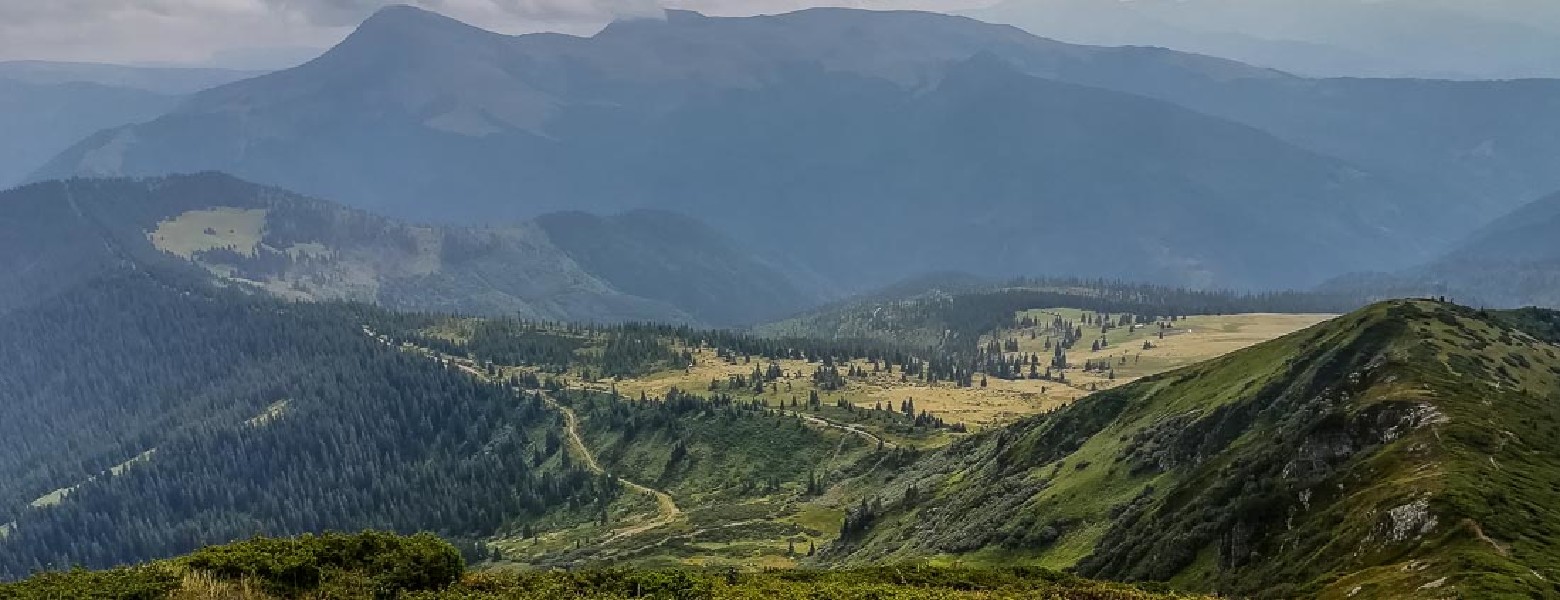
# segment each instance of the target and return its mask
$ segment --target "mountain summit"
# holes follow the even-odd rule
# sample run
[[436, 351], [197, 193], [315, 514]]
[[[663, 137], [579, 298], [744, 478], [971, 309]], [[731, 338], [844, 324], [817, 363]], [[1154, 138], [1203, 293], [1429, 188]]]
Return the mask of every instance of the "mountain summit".
[[351, 53], [429, 51], [444, 45], [469, 43], [483, 39], [499, 39], [508, 37], [475, 27], [435, 12], [408, 5], [391, 5], [377, 11], [360, 24], [351, 34], [331, 51]]

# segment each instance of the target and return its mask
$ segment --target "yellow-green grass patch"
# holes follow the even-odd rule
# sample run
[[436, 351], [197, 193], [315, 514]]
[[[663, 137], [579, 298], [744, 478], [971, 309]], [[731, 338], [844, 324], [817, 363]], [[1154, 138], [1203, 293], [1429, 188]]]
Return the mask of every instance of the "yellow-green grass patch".
[[149, 240], [159, 249], [187, 259], [193, 259], [199, 252], [227, 248], [244, 255], [253, 256], [260, 244], [266, 224], [267, 211], [263, 209], [243, 209], [226, 207], [204, 210], [190, 211], [158, 224], [157, 228], [148, 234]]

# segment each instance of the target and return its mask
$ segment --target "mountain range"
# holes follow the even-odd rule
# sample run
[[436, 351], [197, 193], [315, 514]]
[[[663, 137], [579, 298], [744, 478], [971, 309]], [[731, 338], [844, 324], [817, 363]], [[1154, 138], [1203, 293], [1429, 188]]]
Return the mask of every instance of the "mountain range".
[[40, 85], [53, 85], [73, 83], [87, 83], [116, 88], [140, 90], [165, 95], [185, 95], [258, 75], [265, 72], [217, 68], [134, 66], [116, 64], [21, 60], [17, 61], [0, 61], [0, 79]]
[[[34, 178], [220, 170], [398, 218], [461, 224], [565, 210], [610, 213], [635, 208], [669, 209], [693, 216], [771, 256], [782, 256], [840, 287], [860, 290], [926, 271], [953, 269], [1000, 276], [1030, 273], [1143, 278], [1200, 286], [1287, 287], [1310, 285], [1346, 271], [1397, 269], [1428, 260], [1472, 228], [1559, 186], [1555, 82], [1469, 82], [1304, 79], [1225, 60], [1156, 49], [1075, 46], [1032, 36], [1014, 28], [930, 13], [818, 9], [767, 17], [713, 18], [672, 10], [665, 20], [619, 21], [589, 39], [547, 33], [505, 37], [417, 9], [393, 6], [376, 14], [338, 46], [306, 65], [207, 90], [152, 122], [100, 132], [49, 163]], [[1465, 109], [1472, 101], [1484, 108], [1470, 121]]]
[[213, 69], [130, 67], [116, 65], [35, 61], [0, 62], [0, 130], [6, 133], [0, 140], [0, 187], [8, 187], [19, 182], [54, 156], [97, 131], [152, 119], [174, 108], [185, 95], [259, 73]]
[[[822, 9], [721, 19], [686, 11], [614, 23], [592, 36], [494, 34], [418, 8], [381, 9], [338, 45], [303, 66], [267, 73], [0, 62], [0, 127], [0, 179], [42, 165], [0, 196], [0, 577], [0, 598], [276, 599], [748, 597], [1129, 599], [1190, 596], [1341, 599], [1560, 598], [1560, 311], [1498, 306], [1560, 304], [1560, 80], [1471, 81], [1310, 77], [1162, 47], [1076, 45], [969, 18], [921, 12]], [[1371, 48], [1335, 44], [1353, 27], [1379, 28], [1395, 49], [1424, 42], [1404, 30], [1445, 31], [1453, 0], [1319, 1], [1316, 14], [1369, 16], [1360, 25], [1290, 20], [1295, 36], [1162, 38], [1302, 61], [1369, 59]], [[1108, 9], [1138, 34], [1180, 35], [1221, 6], [1235, 23], [1275, 1], [1034, 1], [1082, 20]], [[1525, 26], [1469, 22], [1469, 40], [1509, 35], [1514, 52], [1539, 48], [1553, 12], [1535, 12]], [[1518, 67], [1494, 53], [1444, 65], [1453, 71]], [[1357, 65], [1396, 73], [1447, 56], [1438, 49], [1393, 65]], [[1489, 0], [1493, 16], [1528, 0]]]
[[[1560, 72], [1546, 57], [1560, 49], [1560, 11], [1544, 0], [1503, 0], [1480, 2], [1453, 0], [1249, 0], [1238, 2], [1219, 0], [1009, 0], [965, 13], [985, 21], [1016, 24], [1038, 35], [1086, 44], [1156, 46], [1229, 58], [1309, 76], [1396, 77], [1472, 79], [1555, 78]], [[1463, 52], [1463, 48], [1480, 47], [1480, 52]]]
[[127, 266], [185, 270], [292, 299], [364, 301], [402, 310], [514, 316], [530, 319], [587, 322], [650, 321], [738, 325], [781, 316], [810, 305], [816, 298], [740, 245], [693, 220], [669, 213], [638, 211], [607, 218], [575, 213], [554, 215], [506, 226], [470, 227], [410, 225], [215, 173], [143, 179], [75, 180], [34, 184], [0, 194], [4, 253], [0, 273], [10, 283], [0, 295], [0, 309], [28, 306]]
[[1552, 195], [1531, 203], [1482, 228], [1449, 252], [1425, 264], [1397, 272], [1349, 274], [1326, 282], [1319, 289], [1378, 298], [1413, 295], [1447, 295], [1469, 303], [1487, 306], [1560, 306], [1560, 232], [1560, 195]]

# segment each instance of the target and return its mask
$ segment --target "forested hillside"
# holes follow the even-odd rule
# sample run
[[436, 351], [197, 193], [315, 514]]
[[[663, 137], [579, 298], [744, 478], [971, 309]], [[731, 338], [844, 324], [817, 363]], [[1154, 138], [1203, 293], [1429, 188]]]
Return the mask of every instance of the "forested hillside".
[[[553, 529], [529, 528], [502, 532], [493, 539], [494, 559], [509, 564], [556, 566], [583, 564], [782, 566], [796, 566], [838, 535], [838, 521], [850, 499], [884, 469], [914, 457], [898, 446], [908, 441], [945, 443], [951, 426], [925, 414], [860, 410], [850, 405], [826, 405], [814, 394], [799, 402], [798, 393], [780, 395], [804, 376], [797, 364], [813, 370], [813, 377], [843, 382], [842, 365], [851, 360], [879, 360], [905, 373], [945, 374], [952, 365], [875, 342], [756, 338], [736, 333], [663, 325], [576, 326], [511, 320], [402, 315], [375, 324], [388, 342], [456, 364], [474, 376], [507, 383], [544, 399], [564, 415], [573, 456], [594, 470], [613, 475], [632, 490], [646, 516]], [[751, 374], [620, 393], [616, 386], [637, 386], [637, 377], [682, 372], [714, 365], [743, 366]]]
[[[50, 298], [0, 315], [0, 429], [12, 449], [0, 464], [0, 577], [15, 578], [41, 568], [102, 567], [163, 557], [239, 537], [367, 528], [432, 532], [459, 543], [473, 559], [567, 566], [657, 550], [675, 534], [693, 542], [708, 529], [783, 562], [802, 557], [786, 551], [787, 542], [820, 545], [837, 533], [818, 521], [794, 522], [826, 471], [863, 472], [886, 450], [824, 423], [716, 393], [701, 396], [677, 391], [637, 398], [563, 388], [572, 373], [591, 380], [686, 365], [693, 340], [732, 341], [733, 348], [789, 354], [862, 352], [849, 343], [788, 344], [668, 325], [576, 326], [393, 313], [360, 304], [287, 302], [214, 285], [198, 270], [120, 263]], [[728, 501], [753, 505], [748, 530], [732, 528], [723, 507]], [[468, 337], [444, 336], [449, 323], [470, 327]], [[720, 555], [679, 544], [678, 555]]]
[[824, 553], [826, 560], [855, 564], [931, 556], [985, 563], [1032, 562], [1112, 579], [1167, 581], [1187, 588], [1271, 598], [1310, 597], [1551, 597], [1557, 592], [1560, 461], [1550, 449], [1560, 431], [1554, 410], [1560, 361], [1551, 312], [1494, 314], [1432, 301], [1397, 301], [1374, 306], [1308, 330], [1198, 365], [1090, 396], [1062, 409], [956, 443], [898, 473], [847, 515], [844, 537]]
[[693, 218], [667, 211], [634, 210], [612, 217], [601, 217], [581, 212], [567, 212], [542, 215], [535, 220], [551, 242], [589, 272], [626, 294], [661, 300], [699, 317], [700, 322], [722, 326], [747, 325], [810, 307], [820, 294], [805, 290], [791, 275], [794, 269], [770, 265], [726, 235]]
[[761, 336], [833, 339], [869, 339], [916, 348], [940, 347], [947, 351], [973, 351], [982, 336], [1013, 324], [1015, 314], [1028, 309], [1068, 307], [1097, 312], [1162, 317], [1243, 313], [1342, 313], [1362, 306], [1367, 296], [1350, 291], [1333, 293], [1280, 292], [1255, 294], [1197, 290], [1117, 281], [1068, 278], [1020, 279], [998, 284], [982, 284], [957, 281], [952, 285], [910, 285], [903, 294], [870, 295], [859, 300], [837, 303], [794, 317], [753, 328]]
[[[1531, 73], [1560, 43], [1560, 0], [404, 0], [0, 1], [0, 396], [0, 600], [1370, 600], [1560, 600], [1560, 125], [1560, 79], [1383, 79], [1292, 73], [1265, 65], [1344, 61], [1349, 72]], [[289, 65], [269, 72], [57, 62], [32, 58]], [[1092, 47], [961, 16], [959, 8], [1077, 37], [1134, 44]]]
[[[486, 227], [415, 226], [214, 173], [141, 179], [73, 180], [35, 184], [0, 193], [0, 203], [8, 208], [0, 218], [0, 276], [15, 283], [0, 291], [0, 309], [40, 299], [124, 261], [163, 265], [192, 264], [218, 278], [289, 299], [346, 300], [376, 303], [390, 308], [594, 322], [638, 320], [735, 325], [772, 317], [807, 306], [812, 299], [779, 271], [694, 219], [662, 214], [633, 213], [610, 219], [613, 227], [602, 231], [565, 219]], [[644, 233], [669, 221], [680, 226], [653, 236]], [[764, 294], [738, 294], [750, 286], [763, 286]]]
[[65, 293], [46, 305], [12, 312], [0, 321], [0, 429], [10, 449], [0, 466], [0, 573], [13, 578], [39, 568], [80, 564], [97, 567], [167, 556], [242, 536], [374, 527], [403, 531], [433, 530], [450, 539], [480, 539], [502, 528], [575, 513], [589, 520], [621, 492], [615, 483], [562, 460], [556, 414], [497, 385], [483, 384], [460, 372], [387, 347], [363, 333], [364, 309], [343, 305], [287, 304], [163, 281], [144, 271], [111, 275]]
[[[658, 324], [584, 325], [390, 312], [358, 304], [286, 302], [212, 284], [209, 273], [154, 252], [162, 263], [109, 255], [94, 276], [0, 315], [0, 430], [19, 449], [0, 464], [0, 570], [7, 578], [76, 562], [96, 567], [163, 557], [246, 535], [348, 529], [430, 530], [456, 542], [475, 560], [532, 566], [713, 564], [745, 567], [877, 563], [931, 558], [1073, 567], [1090, 577], [1167, 582], [1178, 587], [1270, 597], [1343, 593], [1357, 587], [1379, 597], [1423, 589], [1550, 593], [1555, 517], [1544, 508], [1560, 466], [1538, 448], [1557, 433], [1545, 411], [1560, 378], [1553, 312], [1486, 313], [1426, 300], [1377, 305], [1318, 327], [1198, 365], [1095, 393], [1048, 414], [976, 433], [906, 400], [897, 407], [850, 396], [853, 384], [884, 381], [981, 390], [1005, 377], [1013, 336], [1041, 326], [1031, 312], [1082, 302], [1080, 317], [1106, 341], [1114, 325], [1167, 327], [1205, 313], [1318, 309], [1340, 298], [1305, 294], [1244, 296], [1094, 282], [1031, 281], [986, 292], [920, 296], [896, 304], [923, 329], [949, 332], [943, 344], [896, 343], [891, 336], [769, 337]], [[1061, 386], [1090, 367], [1062, 358], [1035, 384]], [[637, 378], [706, 372], [712, 362], [728, 375], [664, 387]], [[1067, 320], [1058, 345], [1084, 340]]]

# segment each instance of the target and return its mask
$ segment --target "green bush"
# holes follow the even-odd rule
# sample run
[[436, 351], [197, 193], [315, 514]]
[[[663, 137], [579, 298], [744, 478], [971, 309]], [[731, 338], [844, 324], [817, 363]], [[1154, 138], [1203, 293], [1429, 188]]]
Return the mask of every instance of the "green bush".
[[268, 593], [285, 596], [296, 596], [317, 589], [330, 578], [344, 574], [355, 574], [366, 578], [375, 598], [392, 598], [404, 591], [440, 589], [455, 582], [464, 570], [464, 562], [456, 548], [431, 534], [404, 536], [371, 531], [353, 535], [332, 533], [284, 539], [262, 538], [199, 550], [180, 561], [190, 569], [207, 572], [224, 579], [250, 579], [260, 583]]
[[[332, 534], [284, 539], [260, 538], [204, 549], [182, 558], [144, 566], [100, 571], [78, 570], [38, 574], [23, 582], [0, 584], [0, 600], [152, 600], [226, 598], [253, 585], [274, 599], [345, 600], [766, 600], [774, 598], [820, 600], [1163, 600], [1189, 597], [1147, 592], [1128, 585], [1085, 580], [1076, 576], [1037, 568], [971, 569], [910, 565], [841, 570], [785, 570], [750, 572], [714, 569], [539, 571], [493, 571], [464, 573], [460, 555], [453, 546], [427, 533], [409, 537], [375, 532]], [[243, 598], [257, 598], [246, 591]]]
[[150, 565], [100, 571], [89, 571], [79, 568], [68, 571], [39, 573], [24, 581], [0, 585], [0, 600], [165, 600], [172, 591], [179, 587], [181, 578], [178, 573], [164, 565]]

